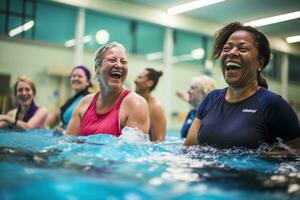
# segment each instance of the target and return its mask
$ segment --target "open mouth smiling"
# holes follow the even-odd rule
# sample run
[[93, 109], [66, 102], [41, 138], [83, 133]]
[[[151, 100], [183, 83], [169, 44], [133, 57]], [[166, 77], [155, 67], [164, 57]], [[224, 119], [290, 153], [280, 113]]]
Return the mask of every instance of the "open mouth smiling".
[[24, 102], [28, 100], [29, 98], [30, 100], [30, 96], [21, 96], [17, 97], [20, 98], [18, 99]]
[[226, 70], [230, 70], [241, 69], [242, 68], [241, 65], [235, 62], [234, 62], [228, 61], [230, 62], [226, 62], [225, 65]]
[[119, 71], [115, 71], [111, 72], [110, 76], [115, 79], [120, 79], [122, 77], [122, 73]]

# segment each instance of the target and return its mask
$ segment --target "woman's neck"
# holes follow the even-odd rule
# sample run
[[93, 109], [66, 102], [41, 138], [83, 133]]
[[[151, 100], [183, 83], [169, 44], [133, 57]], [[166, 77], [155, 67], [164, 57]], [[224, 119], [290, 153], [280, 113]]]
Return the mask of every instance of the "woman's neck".
[[253, 95], [256, 91], [260, 88], [256, 80], [250, 84], [245, 85], [247, 86], [241, 87], [235, 87], [229, 86], [227, 92], [226, 90], [225, 98], [227, 102], [233, 103], [242, 101]]
[[21, 105], [21, 107], [20, 111], [25, 114], [25, 112], [26, 114], [29, 109], [31, 105], [32, 104], [28, 105]]
[[109, 90], [105, 90], [104, 88], [100, 88], [100, 95], [99, 95], [101, 100], [100, 101], [104, 104], [102, 105], [107, 105], [114, 104], [114, 103], [125, 89], [124, 87], [123, 87], [118, 90], [113, 90], [115, 91]]

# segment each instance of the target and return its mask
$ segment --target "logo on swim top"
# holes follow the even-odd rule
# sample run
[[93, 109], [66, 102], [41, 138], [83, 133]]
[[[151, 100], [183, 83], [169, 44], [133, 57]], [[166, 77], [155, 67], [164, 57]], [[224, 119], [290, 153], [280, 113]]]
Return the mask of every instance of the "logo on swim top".
[[254, 113], [258, 110], [250, 109], [243, 109], [242, 113], [243, 112], [250, 113]]

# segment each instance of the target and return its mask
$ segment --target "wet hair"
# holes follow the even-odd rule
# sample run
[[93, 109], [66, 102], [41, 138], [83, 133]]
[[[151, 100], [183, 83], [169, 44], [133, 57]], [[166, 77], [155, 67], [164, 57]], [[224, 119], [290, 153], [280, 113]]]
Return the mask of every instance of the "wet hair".
[[86, 66], [82, 65], [81, 65], [74, 67], [72, 71], [71, 72], [71, 77], [73, 73], [76, 69], [80, 69], [83, 70], [85, 75], [86, 75], [87, 79], [87, 80], [89, 83], [88, 88], [93, 86], [91, 82], [91, 74], [89, 70]]
[[215, 89], [216, 85], [215, 81], [211, 78], [210, 77], [205, 75], [200, 75], [202, 76], [197, 76], [192, 78], [191, 83], [191, 85], [194, 85], [199, 91], [203, 91], [206, 96], [209, 92], [210, 92]]
[[229, 38], [234, 32], [243, 30], [248, 32], [252, 34], [255, 41], [255, 45], [258, 51], [258, 53], [259, 57], [263, 59], [264, 62], [262, 68], [257, 73], [257, 77], [258, 85], [265, 88], [269, 88], [266, 80], [261, 76], [261, 72], [266, 66], [269, 62], [271, 53], [269, 42], [266, 36], [255, 28], [248, 26], [244, 26], [240, 23], [238, 22], [234, 22], [227, 25], [215, 33], [215, 41], [213, 46], [212, 55], [212, 59], [217, 60], [220, 56], [223, 48]]
[[18, 77], [16, 82], [14, 86], [14, 93], [16, 97], [17, 95], [17, 87], [19, 83], [20, 82], [24, 82], [30, 85], [31, 91], [32, 89], [33, 93], [34, 97], [36, 94], [36, 89], [35, 85], [32, 80], [27, 77], [28, 76], [23, 75], [19, 77]]
[[101, 67], [105, 52], [110, 49], [116, 46], [123, 48], [126, 53], [126, 48], [121, 44], [117, 42], [111, 42], [113, 43], [106, 44], [102, 46], [95, 52], [95, 56], [94, 60], [95, 64], [95, 69], [98, 69], [96, 68]]
[[147, 68], [145, 69], [148, 73], [147, 74], [148, 79], [153, 81], [153, 85], [150, 87], [150, 91], [153, 91], [151, 90], [155, 89], [156, 86], [159, 80], [160, 76], [164, 75], [163, 74], [163, 72], [161, 71], [156, 71], [155, 69], [151, 68]]

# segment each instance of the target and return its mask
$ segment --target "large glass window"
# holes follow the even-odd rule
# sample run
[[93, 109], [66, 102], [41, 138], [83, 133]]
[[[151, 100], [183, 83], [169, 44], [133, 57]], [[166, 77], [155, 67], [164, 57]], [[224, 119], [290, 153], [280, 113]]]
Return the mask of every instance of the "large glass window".
[[91, 40], [89, 42], [85, 43], [85, 47], [92, 48], [97, 48], [102, 45], [106, 43], [115, 41], [121, 43], [126, 47], [129, 52], [131, 52], [132, 46], [132, 39], [130, 31], [130, 19], [122, 18], [103, 14], [92, 11], [86, 10], [85, 32], [85, 36], [90, 36]]
[[53, 43], [63, 43], [70, 39], [74, 39], [75, 31], [77, 16], [77, 8], [62, 6], [56, 4], [43, 2], [42, 4], [41, 2], [37, 4], [36, 21], [35, 25], [36, 27], [36, 40], [46, 41]]
[[137, 22], [136, 29], [135, 28], [136, 34], [134, 38], [136, 43], [136, 53], [144, 55], [150, 54], [152, 53], [163, 52], [164, 40], [164, 35], [165, 31], [164, 27], [142, 22]]
[[3, 35], [9, 35], [10, 37], [27, 38], [34, 38], [34, 23], [35, 17], [34, 13], [35, 7], [35, 1], [31, 0], [1, 0], [0, 3], [0, 34]]
[[300, 56], [289, 55], [289, 81], [292, 83], [300, 84]]
[[206, 37], [199, 34], [193, 33], [188, 32], [180, 30], [175, 30], [174, 33], [174, 62], [185, 62], [195, 64], [202, 64], [204, 63], [204, 59], [207, 53], [208, 53], [206, 49], [207, 43], [208, 41]]
[[276, 51], [273, 51], [271, 55], [271, 57], [269, 63], [263, 71], [263, 75], [267, 77], [275, 80], [280, 81], [281, 77], [280, 75], [281, 73], [280, 69], [281, 63], [281, 53]]

